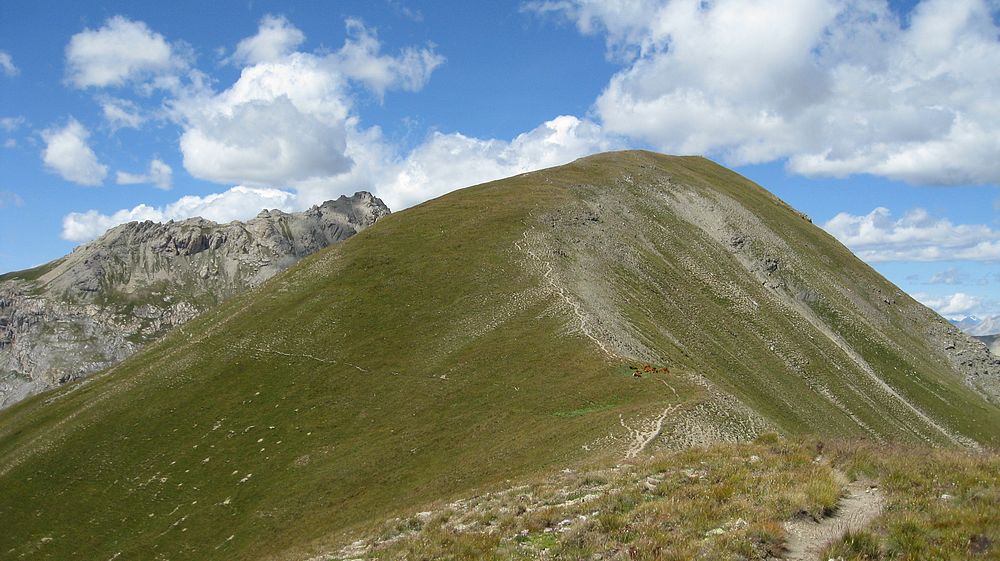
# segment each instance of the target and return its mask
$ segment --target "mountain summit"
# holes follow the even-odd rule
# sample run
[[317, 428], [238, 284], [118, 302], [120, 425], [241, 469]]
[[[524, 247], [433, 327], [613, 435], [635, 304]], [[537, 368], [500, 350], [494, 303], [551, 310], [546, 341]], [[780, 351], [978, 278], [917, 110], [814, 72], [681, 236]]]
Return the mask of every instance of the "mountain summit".
[[892, 285], [801, 214], [752, 182], [706, 159], [630, 151], [596, 155], [565, 165], [464, 189], [386, 217], [347, 240], [317, 252], [259, 286], [217, 305], [110, 370], [0, 410], [0, 550], [10, 555], [74, 559], [306, 559], [345, 542], [360, 527], [511, 481], [591, 461], [630, 462], [658, 450], [753, 438], [762, 433], [803, 434], [974, 448], [1000, 445], [1000, 364], [978, 343]]
[[200, 218], [165, 223], [133, 222], [117, 226], [97, 239], [79, 247], [65, 257], [34, 269], [0, 276], [0, 408], [26, 396], [113, 365], [173, 327], [186, 322], [206, 308], [267, 279], [309, 254], [355, 234], [389, 213], [389, 209], [370, 193], [360, 192], [350, 197], [343, 196], [296, 214], [267, 209], [250, 221], [220, 224]]
[[960, 320], [953, 320], [952, 323], [961, 330], [971, 335], [980, 337], [1000, 334], [1000, 315], [993, 315], [984, 317], [968, 316]]

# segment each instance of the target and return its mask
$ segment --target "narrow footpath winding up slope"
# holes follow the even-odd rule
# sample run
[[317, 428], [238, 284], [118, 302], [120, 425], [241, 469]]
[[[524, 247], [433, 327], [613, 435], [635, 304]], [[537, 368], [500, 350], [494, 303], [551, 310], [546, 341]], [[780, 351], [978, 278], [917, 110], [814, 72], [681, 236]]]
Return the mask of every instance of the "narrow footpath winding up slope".
[[969, 447], [1000, 445], [1000, 412], [996, 404], [1000, 366], [982, 346], [897, 289], [820, 229], [759, 186], [705, 159], [625, 152], [592, 156], [570, 164], [465, 189], [386, 217], [351, 238], [306, 258], [282, 274], [209, 310], [112, 369], [0, 411], [0, 550], [16, 558], [86, 559], [137, 558], [249, 560], [299, 558], [330, 549], [357, 528], [482, 488], [581, 462], [636, 460], [665, 449], [752, 437], [767, 431]]
[[885, 500], [877, 485], [870, 481], [861, 480], [849, 483], [845, 488], [845, 495], [840, 501], [836, 510], [832, 515], [816, 521], [802, 518], [786, 523], [785, 528], [788, 537], [784, 559], [788, 561], [811, 561], [816, 559], [826, 546], [850, 532], [856, 532], [865, 528], [884, 510]]

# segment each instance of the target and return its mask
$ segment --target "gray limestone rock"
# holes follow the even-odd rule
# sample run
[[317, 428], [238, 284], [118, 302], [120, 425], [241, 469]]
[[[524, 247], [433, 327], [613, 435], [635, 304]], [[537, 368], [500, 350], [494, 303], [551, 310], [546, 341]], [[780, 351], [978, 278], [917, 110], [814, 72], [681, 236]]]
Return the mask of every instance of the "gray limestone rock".
[[5, 407], [28, 396], [116, 364], [168, 330], [197, 316], [202, 310], [244, 290], [258, 285], [307, 255], [356, 234], [390, 212], [381, 200], [364, 191], [350, 197], [342, 196], [299, 213], [265, 210], [249, 221], [218, 224], [201, 218], [165, 223], [133, 222], [117, 226], [96, 240], [80, 246], [67, 256], [37, 268], [0, 276], [0, 407]]

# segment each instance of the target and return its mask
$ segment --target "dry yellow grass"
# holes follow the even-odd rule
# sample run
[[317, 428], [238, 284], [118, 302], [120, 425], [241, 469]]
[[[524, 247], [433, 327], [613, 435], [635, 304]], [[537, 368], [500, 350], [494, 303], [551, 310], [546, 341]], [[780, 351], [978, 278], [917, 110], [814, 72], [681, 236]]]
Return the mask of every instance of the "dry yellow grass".
[[785, 522], [799, 518], [823, 519], [835, 513], [847, 480], [855, 478], [872, 479], [880, 486], [888, 505], [867, 530], [851, 532], [829, 546], [822, 559], [868, 560], [911, 559], [996, 559], [1000, 550], [994, 546], [1000, 524], [1000, 481], [1000, 458], [994, 453], [968, 453], [962, 451], [797, 439], [785, 441], [769, 434], [753, 443], [725, 445], [662, 454], [642, 463], [557, 472], [549, 478], [429, 509], [412, 517], [393, 520], [330, 558], [492, 560], [550, 559], [657, 560], [719, 559], [766, 560], [784, 556]]

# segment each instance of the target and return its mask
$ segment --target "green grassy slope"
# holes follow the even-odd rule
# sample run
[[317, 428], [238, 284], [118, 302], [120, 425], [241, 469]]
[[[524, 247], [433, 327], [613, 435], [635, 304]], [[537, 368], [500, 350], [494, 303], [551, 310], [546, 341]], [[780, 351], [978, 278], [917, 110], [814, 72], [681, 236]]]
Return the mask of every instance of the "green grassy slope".
[[[962, 440], [964, 435], [985, 443], [998, 443], [997, 410], [973, 395], [944, 353], [945, 342], [929, 332], [955, 329], [855, 258], [845, 247], [772, 195], [741, 176], [701, 158], [674, 158], [636, 152], [594, 156], [573, 165], [577, 209], [563, 209], [552, 218], [551, 257], [574, 293], [604, 295], [590, 299], [591, 309], [610, 308], [628, 318], [623, 327], [608, 332], [610, 339], [624, 332], [648, 358], [702, 374], [732, 392], [786, 432], [813, 432], [818, 429], [836, 434], [942, 442]], [[579, 220], [590, 213], [599, 220]]]
[[28, 269], [0, 274], [0, 282], [11, 280], [24, 280], [31, 281], [36, 280], [59, 265], [64, 260], [60, 258], [49, 263], [41, 265]]
[[[570, 165], [466, 189], [393, 215], [343, 243], [314, 255], [261, 287], [210, 311], [111, 371], [0, 411], [0, 557], [15, 559], [251, 559], [301, 558], [341, 540], [350, 530], [449, 497], [585, 460], [620, 459], [632, 437], [624, 429], [664, 413], [662, 444], [682, 441], [684, 422], [741, 425], [730, 407], [701, 408], [730, 391], [778, 431], [950, 442], [913, 412], [879, 392], [842, 350], [765, 289], [735, 260], [739, 257], [660, 203], [674, 184], [738, 199], [789, 241], [781, 271], [788, 283], [815, 283], [809, 305], [912, 404], [954, 434], [994, 446], [1000, 439], [1000, 413], [965, 387], [913, 326], [922, 321], [912, 310], [871, 312], [837, 295], [842, 286], [891, 291], [891, 286], [835, 242], [764, 191], [707, 160], [624, 153], [590, 157]], [[626, 366], [645, 363], [670, 366], [670, 372], [634, 377]], [[740, 294], [757, 300], [761, 309], [743, 314], [732, 302]], [[797, 361], [776, 360], [771, 341]], [[645, 227], [617, 220], [625, 209]], [[598, 220], [577, 218], [594, 211]], [[601, 235], [587, 235], [592, 223]]]
[[[524, 181], [515, 189], [500, 184], [482, 187], [386, 218], [351, 244], [307, 260], [285, 276], [206, 315], [120, 367], [43, 406], [48, 394], [4, 413], [0, 423], [2, 545], [16, 557], [53, 537], [28, 557], [61, 559], [109, 557], [122, 550], [124, 558], [231, 559], [266, 557], [375, 515], [578, 457], [584, 442], [604, 434], [620, 413], [674, 397], [652, 383], [619, 374], [579, 336], [554, 337], [567, 317], [548, 294], [539, 291], [533, 273], [522, 269], [511, 242], [521, 234], [528, 209], [537, 204], [557, 205], [565, 194]], [[577, 416], [558, 415], [596, 402], [616, 404], [616, 408]]]

